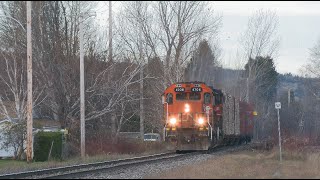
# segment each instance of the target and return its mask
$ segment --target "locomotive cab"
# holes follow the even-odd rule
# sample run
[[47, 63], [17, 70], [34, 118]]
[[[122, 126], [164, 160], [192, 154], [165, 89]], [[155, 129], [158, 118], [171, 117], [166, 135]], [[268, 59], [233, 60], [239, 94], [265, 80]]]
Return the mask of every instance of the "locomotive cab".
[[178, 83], [174, 84], [167, 88], [165, 92], [162, 96], [162, 100], [164, 107], [164, 115], [165, 119], [164, 132], [165, 141], [175, 143], [178, 150], [207, 150], [210, 143], [209, 143], [212, 138], [212, 128], [211, 124], [213, 121], [212, 111], [213, 107], [213, 102], [214, 98], [211, 89], [202, 82], [190, 82], [188, 83]]

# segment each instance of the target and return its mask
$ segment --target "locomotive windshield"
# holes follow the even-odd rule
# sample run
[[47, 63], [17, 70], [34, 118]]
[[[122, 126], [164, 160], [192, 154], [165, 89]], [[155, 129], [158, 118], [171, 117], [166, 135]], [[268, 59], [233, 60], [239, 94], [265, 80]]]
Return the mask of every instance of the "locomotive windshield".
[[187, 100], [187, 93], [177, 93], [176, 96], [176, 100]]
[[192, 92], [190, 94], [190, 100], [200, 100], [201, 98], [201, 94], [200, 93]]
[[201, 93], [195, 92], [188, 93], [182, 92], [184, 93], [177, 93], [176, 96], [176, 100], [200, 100], [201, 98]]

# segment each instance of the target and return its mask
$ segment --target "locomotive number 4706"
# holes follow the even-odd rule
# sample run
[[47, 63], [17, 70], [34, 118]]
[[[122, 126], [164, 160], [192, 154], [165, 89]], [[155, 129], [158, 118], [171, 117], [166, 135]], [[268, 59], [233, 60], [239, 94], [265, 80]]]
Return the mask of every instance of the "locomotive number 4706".
[[201, 92], [202, 90], [202, 88], [200, 87], [194, 87], [190, 90], [193, 92]]

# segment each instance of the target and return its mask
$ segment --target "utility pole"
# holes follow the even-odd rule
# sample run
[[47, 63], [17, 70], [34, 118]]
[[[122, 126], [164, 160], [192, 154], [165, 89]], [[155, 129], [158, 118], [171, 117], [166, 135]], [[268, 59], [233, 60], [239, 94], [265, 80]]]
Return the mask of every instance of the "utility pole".
[[[248, 104], [249, 102], [249, 75], [246, 79], [246, 83], [247, 87], [246, 95], [247, 99], [246, 98]], [[250, 74], [250, 71], [249, 72]]]
[[79, 33], [80, 35], [79, 39], [80, 43], [80, 129], [81, 149], [81, 158], [84, 158], [85, 156], [85, 93], [84, 74], [84, 59], [83, 40], [83, 35], [84, 37], [83, 31], [83, 27], [84, 15], [80, 10], [79, 27]]
[[85, 156], [85, 94], [84, 89], [85, 91], [84, 82], [84, 61], [83, 42], [83, 28], [82, 26], [83, 16], [84, 15], [80, 14], [79, 30], [80, 36], [80, 122], [81, 120], [80, 124], [81, 128], [80, 127], [81, 133], [81, 158], [84, 158]]
[[250, 62], [251, 58], [251, 54], [249, 55], [248, 64], [248, 76], [246, 80], [248, 80], [246, 82], [247, 88], [246, 95], [247, 99], [247, 103], [249, 103], [249, 89], [250, 85], [249, 87], [249, 82], [251, 75], [251, 67], [252, 69], [251, 64], [251, 60]]
[[[112, 55], [112, 3], [113, 2], [109, 1], [109, 49], [108, 60], [111, 64], [113, 62]], [[116, 114], [114, 110], [111, 114], [111, 133], [114, 137], [115, 135], [117, 130], [116, 129]], [[110, 74], [112, 75], [114, 72], [114, 68], [112, 68]], [[111, 76], [108, 76], [108, 78], [111, 78]], [[113, 142], [114, 143], [116, 141], [113, 141]], [[115, 140], [117, 139], [113, 139]]]
[[288, 110], [290, 106], [290, 98], [291, 94], [290, 96], [291, 90], [289, 87], [288, 92]]
[[33, 106], [32, 101], [33, 98], [32, 93], [32, 42], [31, 23], [31, 1], [27, 1], [26, 3], [27, 9], [27, 161], [28, 163], [32, 162], [33, 158], [33, 131], [32, 133], [33, 126], [32, 107]]
[[143, 67], [142, 42], [142, 23], [141, 19], [142, 19], [141, 15], [142, 7], [141, 1], [139, 1], [137, 2], [139, 7], [138, 10], [138, 15], [139, 21], [138, 19], [139, 27], [139, 48], [140, 66], [140, 132], [142, 140], [143, 140], [144, 134], [144, 109], [143, 98], [144, 94], [143, 89]]
[[110, 0], [109, 3], [109, 53], [108, 58], [109, 62], [112, 62], [112, 4]]

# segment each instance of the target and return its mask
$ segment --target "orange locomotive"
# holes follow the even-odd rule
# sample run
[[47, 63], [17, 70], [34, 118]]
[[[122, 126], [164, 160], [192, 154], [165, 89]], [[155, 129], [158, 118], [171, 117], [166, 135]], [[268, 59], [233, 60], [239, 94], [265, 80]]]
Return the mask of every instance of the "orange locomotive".
[[247, 142], [251, 140], [253, 129], [253, 118], [252, 114], [253, 110], [252, 106], [244, 102], [240, 102], [235, 98], [218, 90], [208, 86], [202, 82], [181, 82], [172, 85], [167, 88], [162, 96], [164, 107], [164, 120], [165, 118], [164, 135], [165, 141], [172, 143], [177, 151], [188, 150], [207, 150], [211, 147], [224, 143], [225, 144], [245, 141]]

